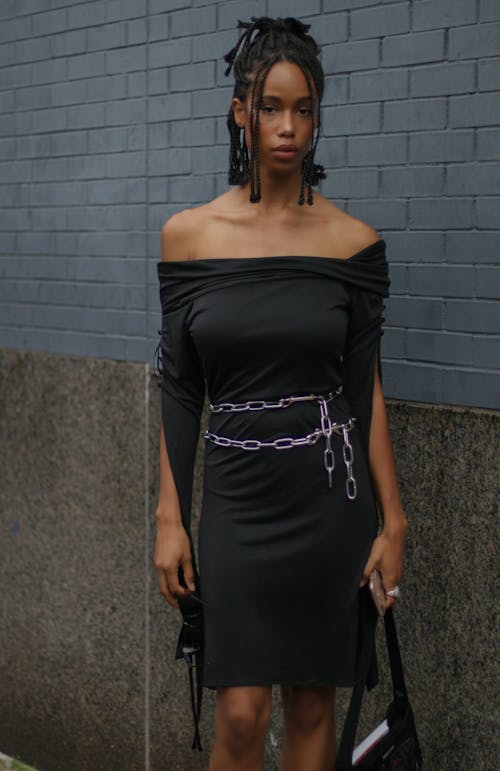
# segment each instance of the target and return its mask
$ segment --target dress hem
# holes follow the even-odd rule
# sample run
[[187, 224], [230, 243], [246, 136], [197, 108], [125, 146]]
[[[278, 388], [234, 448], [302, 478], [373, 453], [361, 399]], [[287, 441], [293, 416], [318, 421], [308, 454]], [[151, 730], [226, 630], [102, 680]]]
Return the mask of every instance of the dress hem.
[[329, 681], [328, 682], [315, 680], [303, 680], [286, 678], [286, 679], [261, 680], [254, 682], [244, 681], [246, 682], [229, 682], [214, 684], [203, 683], [203, 687], [213, 690], [224, 687], [255, 686], [278, 685], [289, 685], [310, 686], [314, 687], [318, 686], [348, 688], [353, 688], [355, 684], [354, 680], [347, 681], [343, 680]]

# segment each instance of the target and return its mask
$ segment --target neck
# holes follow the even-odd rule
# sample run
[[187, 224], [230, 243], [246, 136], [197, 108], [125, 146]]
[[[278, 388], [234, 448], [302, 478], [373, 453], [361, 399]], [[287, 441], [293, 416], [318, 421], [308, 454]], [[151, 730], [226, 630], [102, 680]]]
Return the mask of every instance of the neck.
[[[250, 204], [254, 207], [261, 213], [267, 215], [277, 214], [286, 210], [297, 208], [301, 182], [301, 172], [298, 171], [289, 175], [270, 175], [266, 168], [261, 168], [261, 199], [256, 203]], [[250, 183], [246, 183], [242, 188], [246, 196], [249, 196], [250, 190]]]

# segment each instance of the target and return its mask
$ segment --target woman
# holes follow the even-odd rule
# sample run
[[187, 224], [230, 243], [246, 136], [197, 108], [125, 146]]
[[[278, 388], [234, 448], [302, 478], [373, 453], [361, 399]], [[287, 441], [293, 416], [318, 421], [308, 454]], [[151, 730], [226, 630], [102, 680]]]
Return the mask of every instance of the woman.
[[[402, 571], [406, 522], [400, 498], [379, 373], [379, 344], [383, 302], [388, 287], [385, 243], [372, 227], [349, 215], [311, 189], [325, 173], [314, 161], [324, 80], [317, 45], [297, 19], [253, 19], [225, 60], [234, 68], [235, 88], [228, 119], [231, 142], [229, 182], [235, 187], [205, 205], [175, 214], [162, 228], [162, 261], [158, 265], [163, 316], [160, 369], [162, 377], [161, 473], [155, 559], [161, 591], [173, 607], [187, 607], [188, 597], [200, 597], [203, 623], [202, 685], [216, 690], [216, 732], [209, 771], [263, 770], [264, 745], [270, 716], [272, 683], [280, 684], [285, 718], [280, 771], [326, 771], [333, 768], [336, 750], [334, 714], [335, 686], [353, 686], [358, 638], [364, 628], [361, 597], [372, 569], [380, 570], [388, 608], [394, 601]], [[200, 570], [198, 575], [190, 529], [192, 472], [206, 387], [211, 418], [205, 440], [203, 501], [198, 542]]]

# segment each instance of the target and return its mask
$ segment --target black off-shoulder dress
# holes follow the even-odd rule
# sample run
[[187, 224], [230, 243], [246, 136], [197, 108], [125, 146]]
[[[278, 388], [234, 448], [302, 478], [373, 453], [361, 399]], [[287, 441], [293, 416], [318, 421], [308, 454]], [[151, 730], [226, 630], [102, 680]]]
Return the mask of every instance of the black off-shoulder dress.
[[[162, 419], [169, 458], [178, 493], [184, 525], [190, 537], [198, 592], [202, 600], [203, 646], [198, 658], [200, 686], [210, 687], [281, 683], [350, 686], [354, 684], [357, 648], [362, 624], [359, 583], [379, 523], [368, 463], [368, 448], [375, 363], [379, 355], [383, 305], [389, 286], [384, 240], [380, 240], [346, 259], [306, 256], [279, 256], [158, 262], [162, 316], [159, 365], [162, 389]], [[191, 501], [194, 457], [200, 429], [200, 417], [206, 390], [212, 407], [205, 441], [203, 498], [198, 541], [198, 566], [191, 536]], [[226, 440], [271, 442], [282, 438], [281, 446], [234, 445]], [[293, 400], [286, 406], [271, 406], [282, 397], [310, 395], [324, 399]], [[290, 446], [290, 440], [310, 436], [307, 441]]]

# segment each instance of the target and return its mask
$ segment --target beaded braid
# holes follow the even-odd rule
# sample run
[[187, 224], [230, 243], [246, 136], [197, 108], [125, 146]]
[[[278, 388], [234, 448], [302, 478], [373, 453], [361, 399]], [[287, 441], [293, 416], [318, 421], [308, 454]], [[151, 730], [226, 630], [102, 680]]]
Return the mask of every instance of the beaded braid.
[[[306, 34], [310, 27], [292, 17], [274, 19], [267, 17], [252, 17], [252, 22], [239, 22], [237, 27], [246, 29], [233, 48], [223, 57], [228, 64], [226, 77], [234, 66], [235, 84], [233, 96], [245, 98], [250, 82], [247, 76], [253, 74], [250, 119], [250, 156], [244, 137], [244, 129], [237, 126], [232, 108], [228, 111], [227, 124], [230, 135], [230, 165], [228, 178], [229, 184], [244, 184], [250, 179], [250, 200], [253, 204], [261, 199], [261, 184], [259, 158], [259, 119], [265, 80], [270, 69], [277, 61], [284, 60], [296, 63], [304, 73], [312, 103], [311, 120], [313, 128], [311, 146], [303, 160], [300, 193], [298, 203], [303, 206], [307, 187], [307, 203], [312, 206], [313, 200], [312, 187], [326, 177], [323, 167], [313, 161], [319, 137], [320, 121], [319, 104], [323, 95], [324, 75], [318, 57], [319, 49], [313, 38]], [[315, 105], [313, 83], [316, 88], [318, 99]], [[257, 36], [252, 40], [252, 35], [256, 30]]]

